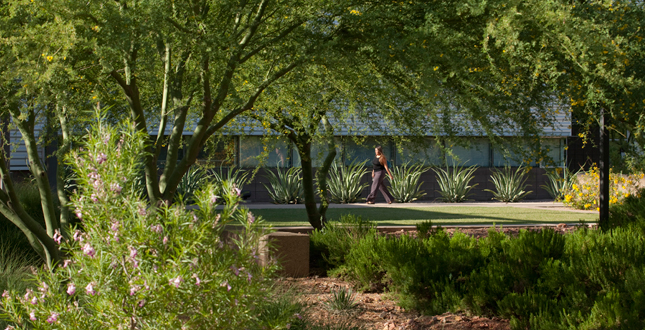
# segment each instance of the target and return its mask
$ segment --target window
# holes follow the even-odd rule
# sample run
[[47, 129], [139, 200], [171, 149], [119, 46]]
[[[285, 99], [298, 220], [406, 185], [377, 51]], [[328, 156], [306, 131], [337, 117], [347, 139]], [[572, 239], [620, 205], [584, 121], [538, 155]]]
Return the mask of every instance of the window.
[[383, 149], [383, 153], [390, 163], [391, 166], [391, 152], [389, 139], [385, 138], [381, 138], [369, 137], [363, 140], [363, 143], [359, 144], [352, 137], [345, 137], [343, 140], [343, 147], [345, 164], [348, 165], [353, 161], [360, 162], [364, 161], [369, 162], [375, 157], [374, 147], [381, 145]]
[[[508, 149], [508, 155], [502, 152], [501, 148], [494, 148], [493, 152], [494, 166], [497, 167], [511, 166], [512, 167], [526, 166], [526, 163], [524, 162], [525, 156], [518, 152], [514, 152], [511, 148], [512, 143], [520, 143], [526, 148], [523, 142], [519, 139], [509, 139], [508, 142], [505, 142], [507, 151]], [[536, 166], [536, 161], [532, 160], [529, 165], [532, 166]]]
[[[312, 167], [321, 167], [327, 155], [328, 151], [328, 143], [324, 142], [314, 142], [311, 147]], [[294, 144], [293, 149], [293, 166], [297, 167], [301, 166], [301, 159], [298, 153], [297, 149]], [[340, 142], [338, 139], [336, 142], [336, 153], [337, 151], [336, 159], [342, 159], [342, 150], [340, 147]]]
[[397, 152], [396, 165], [403, 165], [407, 163], [411, 164], [420, 164], [440, 166], [444, 165], [444, 160], [443, 153], [439, 145], [437, 145], [437, 141], [433, 138], [425, 138], [423, 143], [420, 145], [417, 143], [405, 143], [397, 147]]
[[[289, 167], [292, 161], [291, 150], [288, 145], [283, 139], [275, 138], [271, 138], [266, 141], [262, 136], [242, 136], [240, 139], [240, 167], [255, 167], [261, 164], [266, 167]], [[262, 160], [262, 153], [266, 150], [268, 154], [266, 158]]]
[[446, 154], [446, 165], [451, 166], [454, 164], [460, 164], [464, 166], [470, 166], [475, 165], [485, 167], [490, 166], [490, 144], [488, 140], [479, 138], [474, 138], [469, 141], [470, 145], [466, 147], [460, 146], [452, 146], [452, 152], [455, 157]]
[[564, 139], [544, 139], [541, 141], [543, 148], [547, 149], [547, 154], [553, 162], [551, 163], [546, 160], [540, 165], [543, 167], [551, 167], [553, 166], [560, 167], [564, 166]]

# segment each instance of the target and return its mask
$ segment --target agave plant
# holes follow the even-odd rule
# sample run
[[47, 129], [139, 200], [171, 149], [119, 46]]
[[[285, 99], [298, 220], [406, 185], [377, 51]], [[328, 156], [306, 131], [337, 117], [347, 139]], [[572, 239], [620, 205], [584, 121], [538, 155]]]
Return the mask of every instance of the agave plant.
[[203, 184], [207, 182], [207, 178], [208, 176], [205, 171], [200, 168], [196, 167], [192, 167], [182, 178], [179, 184], [176, 189], [175, 198], [182, 201], [187, 204], [192, 204], [194, 201], [195, 193], [201, 188]]
[[509, 165], [502, 170], [494, 170], [491, 176], [491, 180], [495, 187], [495, 191], [488, 189], [483, 190], [493, 193], [493, 199], [504, 202], [516, 202], [521, 200], [533, 191], [525, 191], [527, 185], [525, 183], [528, 178], [527, 171], [521, 166], [513, 172]]
[[452, 168], [445, 169], [439, 168], [433, 168], [433, 170], [436, 174], [438, 183], [440, 188], [439, 192], [443, 201], [452, 203], [463, 202], [467, 199], [470, 192], [477, 184], [471, 186], [470, 182], [474, 177], [474, 173], [477, 169], [479, 167], [475, 165], [465, 168], [458, 164], [453, 164]]
[[554, 171], [548, 171], [545, 175], [547, 176], [548, 180], [546, 185], [541, 185], [540, 187], [547, 191], [552, 198], [557, 201], [563, 200], [566, 192], [572, 190], [572, 185], [574, 184], [579, 171], [575, 172], [570, 171], [566, 168], [563, 169], [561, 177], [559, 169], [557, 169]]
[[213, 183], [221, 185], [222, 182], [230, 182], [236, 187], [241, 188], [248, 183], [249, 179], [249, 172], [241, 169], [234, 166], [229, 167], [225, 170], [221, 165], [218, 171], [214, 171], [212, 175], [212, 179]]
[[403, 165], [392, 167], [391, 170], [393, 178], [390, 181], [390, 192], [397, 202], [406, 203], [416, 200], [426, 194], [423, 190], [419, 190], [423, 182], [418, 183], [422, 174], [429, 170], [421, 165], [415, 165], [409, 166], [409, 162]]
[[283, 172], [279, 167], [277, 170], [277, 174], [267, 170], [267, 175], [266, 177], [269, 181], [270, 187], [263, 184], [268, 191], [270, 196], [275, 204], [295, 204], [300, 203], [304, 200], [303, 193], [304, 195], [301, 175], [302, 169], [299, 167], [293, 167]]
[[361, 179], [368, 171], [365, 166], [365, 162], [357, 163], [353, 161], [349, 166], [339, 166], [334, 162], [330, 171], [330, 177], [328, 181], [328, 189], [331, 197], [331, 201], [335, 203], [353, 203], [362, 200], [360, 196], [365, 188], [370, 184], [366, 183], [361, 184]]

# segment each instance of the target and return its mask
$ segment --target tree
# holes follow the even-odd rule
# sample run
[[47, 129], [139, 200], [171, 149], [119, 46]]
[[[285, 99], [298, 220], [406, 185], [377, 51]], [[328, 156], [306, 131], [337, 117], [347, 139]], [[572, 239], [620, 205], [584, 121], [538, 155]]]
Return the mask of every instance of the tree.
[[[178, 184], [193, 163], [207, 139], [241, 114], [251, 111], [268, 87], [286, 77], [296, 68], [315, 59], [332, 43], [343, 28], [343, 18], [351, 14], [347, 8], [352, 6], [352, 2], [340, 4], [334, 1], [291, 1], [245, 0], [225, 2], [217, 1], [124, 1], [101, 3], [70, 0], [61, 3], [51, 2], [50, 9], [73, 22], [76, 33], [94, 41], [92, 54], [103, 70], [94, 74], [101, 85], [118, 87], [123, 95], [112, 102], [119, 105], [124, 98], [138, 130], [148, 133], [152, 126], [159, 130], [157, 136], [150, 144], [145, 162], [146, 183], [148, 195], [153, 203], [171, 202]], [[168, 150], [163, 171], [159, 179], [156, 166], [162, 144], [167, 144]], [[185, 143], [183, 157], [178, 157], [184, 130], [191, 130], [193, 134]], [[115, 96], [113, 88], [106, 88], [102, 100], [108, 101]], [[172, 132], [166, 141], [164, 135], [167, 126], [172, 126]]]
[[[29, 168], [39, 191], [44, 218], [44, 226], [27, 214], [20, 203], [9, 170], [9, 163], [4, 152], [0, 156], [0, 170], [5, 190], [0, 192], [0, 213], [17, 226], [26, 236], [33, 248], [50, 266], [61, 258], [55, 240], [56, 235], [65, 235], [70, 219], [66, 192], [64, 190], [64, 169], [61, 165], [58, 170], [56, 195], [52, 191], [46, 168], [38, 154], [38, 144], [46, 143], [44, 133], [37, 137], [34, 130], [37, 125], [44, 124], [54, 131], [61, 129], [62, 133], [57, 154], [61, 160], [70, 149], [73, 137], [70, 131], [84, 118], [78, 104], [87, 104], [88, 96], [87, 82], [82, 82], [76, 70], [85, 66], [82, 55], [82, 46], [70, 31], [70, 26], [61, 23], [53, 24], [55, 18], [34, 3], [9, 2], [0, 4], [0, 116], [11, 118], [12, 123], [20, 132], [28, 154]], [[56, 197], [61, 206], [59, 211], [55, 205]], [[58, 139], [58, 134], [53, 138]]]

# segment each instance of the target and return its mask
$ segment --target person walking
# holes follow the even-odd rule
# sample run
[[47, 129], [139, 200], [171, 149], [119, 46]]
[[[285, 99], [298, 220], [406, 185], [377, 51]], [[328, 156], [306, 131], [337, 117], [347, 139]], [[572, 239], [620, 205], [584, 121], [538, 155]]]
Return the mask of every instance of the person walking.
[[392, 175], [387, 165], [387, 160], [383, 153], [381, 145], [375, 148], [375, 157], [372, 162], [373, 166], [372, 176], [373, 180], [370, 193], [367, 198], [367, 204], [374, 204], [375, 199], [377, 190], [380, 190], [389, 205], [394, 201], [393, 197], [389, 192], [383, 182], [384, 181], [386, 172], [392, 180]]

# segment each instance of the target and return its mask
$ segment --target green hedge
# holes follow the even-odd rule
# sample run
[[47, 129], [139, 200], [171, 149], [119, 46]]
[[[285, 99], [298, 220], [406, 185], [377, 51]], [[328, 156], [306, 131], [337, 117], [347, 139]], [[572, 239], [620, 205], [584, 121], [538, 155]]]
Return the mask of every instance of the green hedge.
[[[609, 232], [584, 229], [565, 235], [549, 229], [538, 231], [522, 231], [514, 238], [490, 228], [488, 237], [476, 239], [459, 232], [451, 236], [439, 229], [422, 239], [408, 236], [388, 237], [371, 233], [353, 242], [344, 257], [345, 262], [334, 267], [343, 268], [343, 274], [364, 289], [385, 288], [393, 293], [402, 307], [421, 311], [430, 315], [459, 310], [482, 316], [497, 316], [509, 319], [513, 329], [644, 329], [645, 323], [645, 229], [644, 213], [640, 213], [623, 227], [617, 225]], [[612, 215], [615, 223], [620, 212], [632, 212], [645, 203], [635, 198], [624, 206], [629, 211], [614, 209]]]

